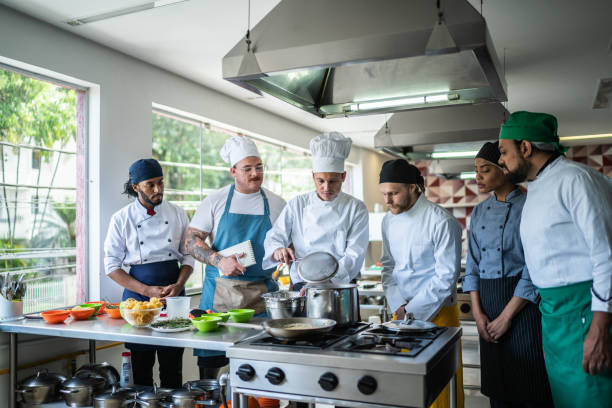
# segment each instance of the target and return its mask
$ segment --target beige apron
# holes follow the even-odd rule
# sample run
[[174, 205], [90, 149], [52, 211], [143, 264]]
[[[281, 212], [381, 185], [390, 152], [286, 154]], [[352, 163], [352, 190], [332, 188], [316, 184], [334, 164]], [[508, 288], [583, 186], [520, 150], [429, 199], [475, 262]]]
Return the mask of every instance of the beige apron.
[[223, 312], [234, 309], [246, 308], [255, 310], [255, 314], [259, 314], [265, 312], [265, 303], [261, 295], [270, 291], [264, 281], [251, 281], [223, 278], [225, 277], [215, 277], [216, 287], [213, 302], [213, 309], [219, 312]]

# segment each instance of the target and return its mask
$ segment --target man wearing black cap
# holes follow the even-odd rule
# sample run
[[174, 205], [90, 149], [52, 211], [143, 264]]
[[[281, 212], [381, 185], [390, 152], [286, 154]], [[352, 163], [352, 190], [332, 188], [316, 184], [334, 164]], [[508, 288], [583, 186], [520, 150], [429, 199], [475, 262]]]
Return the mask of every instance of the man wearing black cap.
[[[163, 200], [164, 189], [162, 168], [155, 159], [141, 159], [131, 165], [129, 171], [129, 179], [124, 186], [124, 193], [137, 199], [130, 204], [124, 207], [112, 216], [104, 246], [105, 257], [104, 261], [106, 274], [124, 288], [123, 299], [133, 298], [140, 301], [146, 301], [154, 297], [159, 298], [184, 294], [184, 286], [193, 268], [193, 258], [180, 252], [181, 241], [189, 223], [188, 217], [183, 209]], [[182, 360], [183, 348], [149, 346], [126, 343], [126, 347], [131, 350], [134, 381], [136, 385], [153, 385], [153, 368], [156, 352], [159, 361], [161, 386], [167, 388], [180, 388], [182, 384]], [[129, 275], [124, 269], [124, 265], [129, 266]]]
[[[380, 173], [380, 189], [389, 210], [382, 221], [383, 248], [382, 265], [382, 283], [388, 303], [398, 319], [403, 319], [406, 313], [412, 313], [416, 319], [432, 321], [440, 326], [459, 326], [458, 313], [456, 302], [456, 283], [460, 269], [461, 245], [461, 227], [458, 221], [442, 208], [426, 199], [424, 195], [424, 180], [417, 168], [401, 158], [385, 162]], [[463, 407], [463, 392], [462, 367], [457, 371], [457, 392], [459, 407]], [[444, 407], [448, 400], [448, 385], [431, 407]]]

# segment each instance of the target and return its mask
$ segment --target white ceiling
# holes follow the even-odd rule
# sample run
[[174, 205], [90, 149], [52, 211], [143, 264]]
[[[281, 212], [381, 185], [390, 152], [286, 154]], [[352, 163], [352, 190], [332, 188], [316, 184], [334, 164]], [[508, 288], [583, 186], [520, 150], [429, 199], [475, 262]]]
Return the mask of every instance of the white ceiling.
[[[612, 133], [612, 108], [591, 110], [599, 78], [612, 77], [612, 0], [593, 0], [586, 2], [571, 0], [484, 0], [483, 13], [500, 59], [506, 54], [505, 72], [509, 97], [508, 109], [551, 112], [559, 118], [561, 135]], [[356, 144], [365, 147], [373, 147], [373, 136], [384, 123], [388, 115], [378, 115], [333, 119], [321, 119], [269, 96], [260, 97], [222, 79], [221, 62], [224, 55], [244, 36], [247, 26], [247, 0], [193, 0], [75, 27], [67, 26], [66, 21], [142, 4], [151, 0], [0, 0], [1, 3], [64, 29], [178, 74], [226, 94], [320, 131], [338, 130], [353, 138]], [[255, 24], [277, 4], [280, 0], [251, 0], [251, 25]], [[479, 10], [480, 0], [469, 0]]]

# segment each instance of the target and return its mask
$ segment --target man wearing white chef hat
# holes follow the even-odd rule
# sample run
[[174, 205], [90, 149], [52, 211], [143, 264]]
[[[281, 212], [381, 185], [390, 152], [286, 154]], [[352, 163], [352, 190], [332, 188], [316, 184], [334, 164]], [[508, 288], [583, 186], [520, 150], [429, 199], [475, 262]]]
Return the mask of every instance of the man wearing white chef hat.
[[[268, 190], [261, 187], [264, 175], [264, 167], [257, 147], [253, 141], [244, 136], [234, 136], [226, 141], [220, 153], [223, 160], [231, 165], [230, 172], [236, 182], [212, 193], [203, 200], [193, 217], [185, 236], [185, 250], [195, 258], [206, 265], [200, 308], [204, 310], [210, 309], [219, 312], [240, 308], [254, 308], [258, 314], [266, 309], [260, 294], [279, 289], [277, 285], [271, 278], [274, 268], [262, 267], [262, 259], [264, 255], [264, 240], [266, 233], [285, 206], [285, 201], [279, 196]], [[204, 350], [195, 350], [198, 360], [201, 378], [215, 378], [218, 368], [228, 363], [223, 353]], [[248, 240], [251, 240], [256, 264], [245, 268], [235, 256], [222, 256], [218, 252]], [[211, 247], [205, 242], [210, 237]]]
[[352, 141], [339, 132], [321, 134], [310, 141], [313, 165], [313, 178], [315, 185], [315, 191], [299, 195], [291, 200], [282, 212], [272, 228], [266, 235], [263, 268], [269, 268], [281, 263], [291, 264], [290, 274], [295, 290], [301, 289], [304, 283], [292, 262], [310, 253], [320, 251], [331, 253], [339, 262], [338, 271], [331, 280], [335, 283], [347, 283], [357, 278], [363, 263], [368, 243], [368, 213], [365, 204], [360, 200], [340, 191], [345, 180], [344, 162], [350, 152]]

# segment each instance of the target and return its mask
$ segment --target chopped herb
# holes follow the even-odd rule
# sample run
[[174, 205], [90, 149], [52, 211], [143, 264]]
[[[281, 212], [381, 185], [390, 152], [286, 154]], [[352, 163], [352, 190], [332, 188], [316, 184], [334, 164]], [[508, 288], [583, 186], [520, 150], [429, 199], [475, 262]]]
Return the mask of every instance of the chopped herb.
[[107, 304], [105, 307], [105, 309], [117, 309], [120, 307], [117, 305]]
[[191, 326], [191, 322], [189, 319], [181, 318], [174, 318], [176, 319], [165, 320], [161, 320], [157, 322], [151, 324], [150, 326], [154, 328], [161, 328], [170, 329], [183, 328]]

